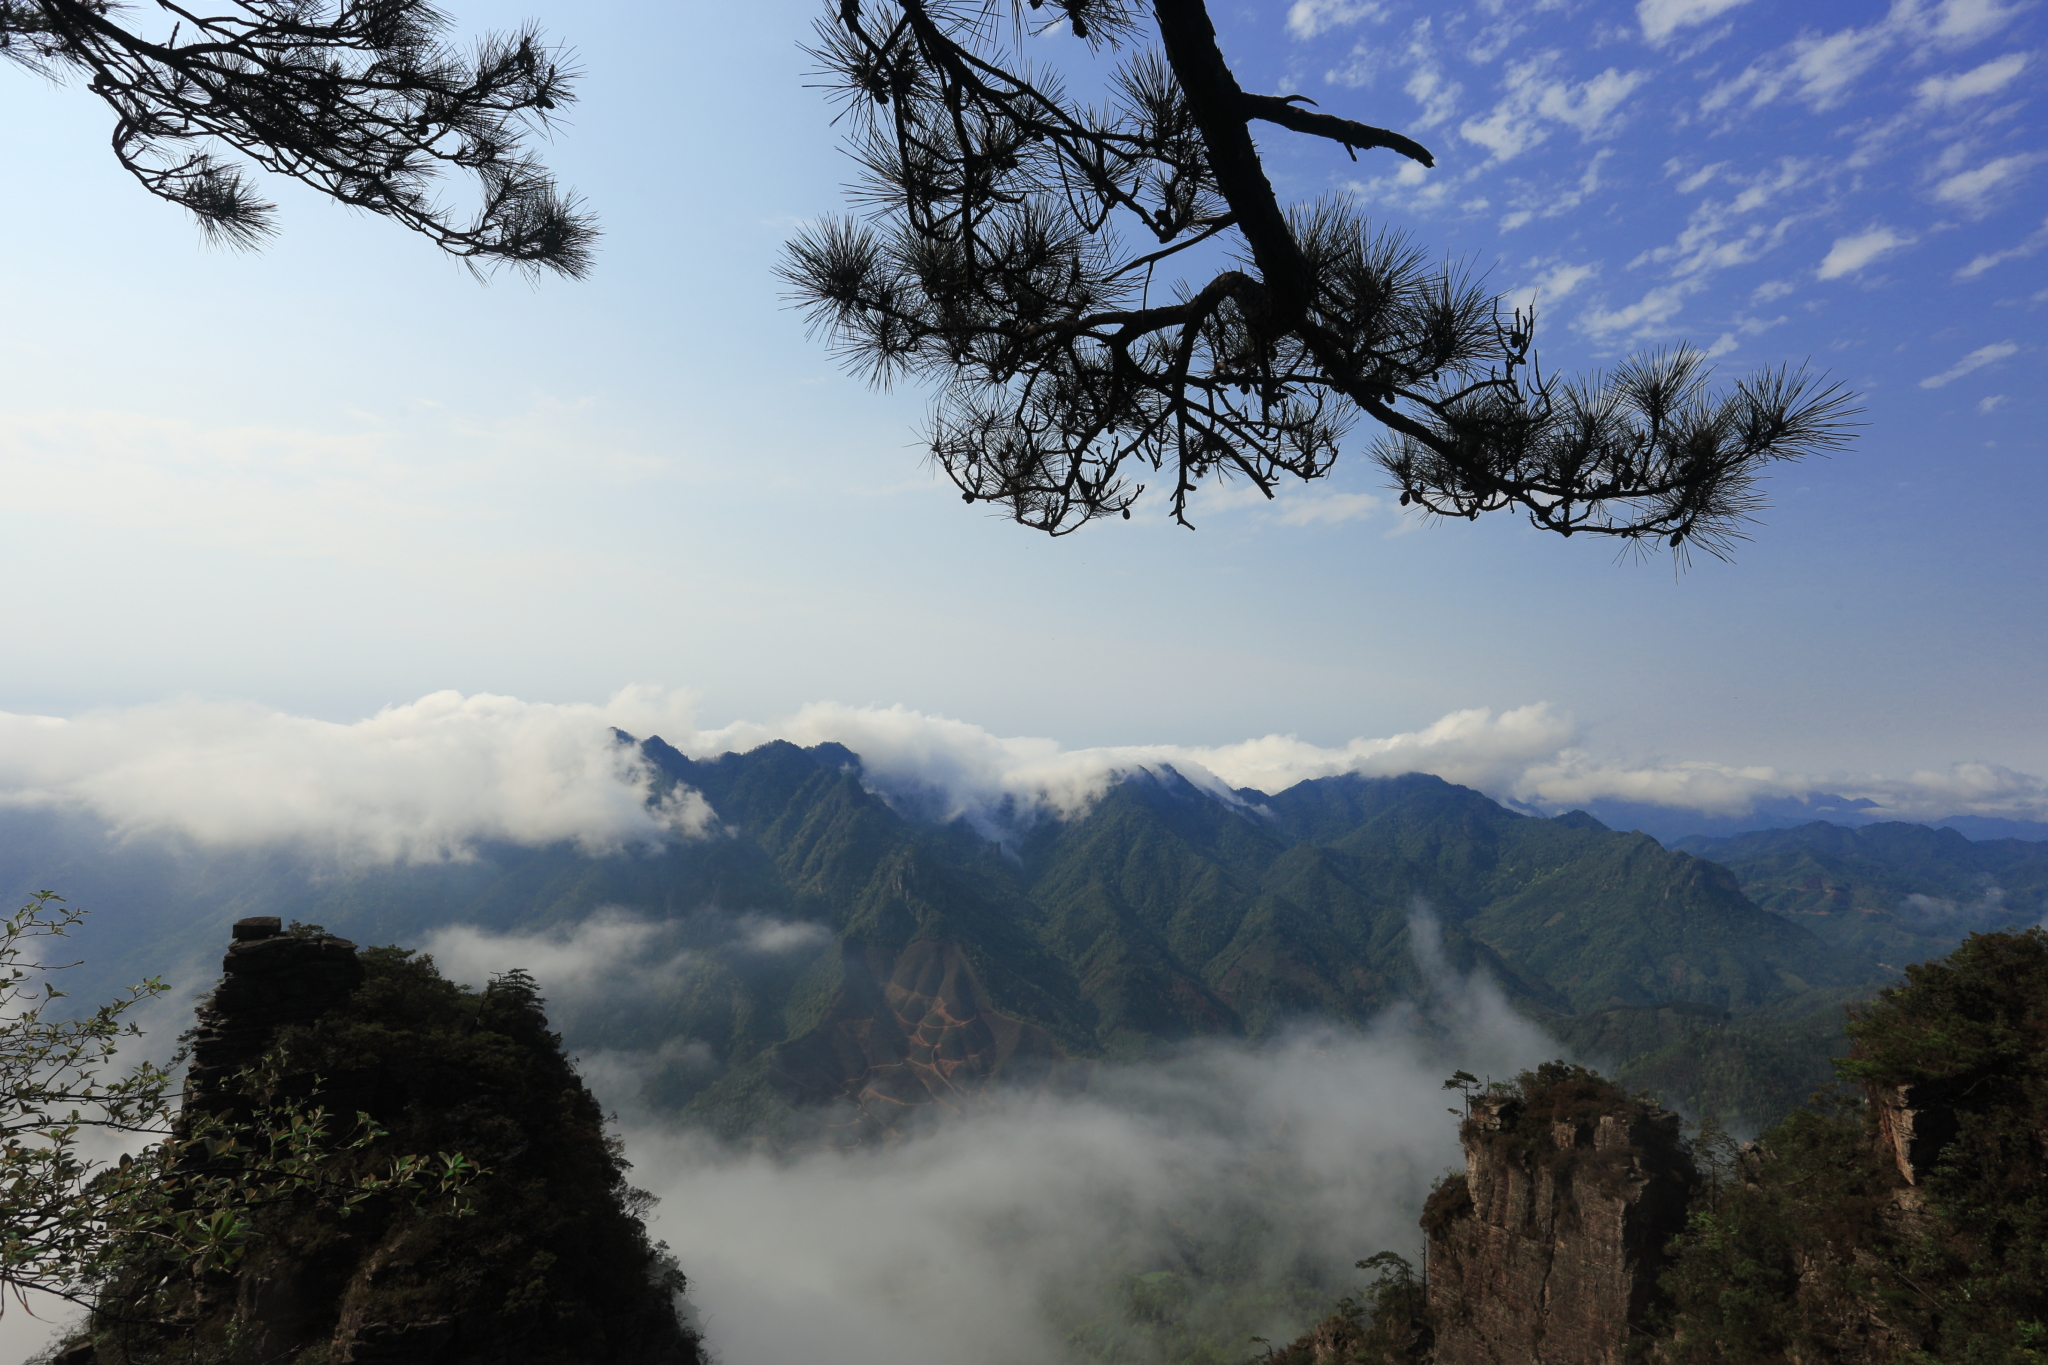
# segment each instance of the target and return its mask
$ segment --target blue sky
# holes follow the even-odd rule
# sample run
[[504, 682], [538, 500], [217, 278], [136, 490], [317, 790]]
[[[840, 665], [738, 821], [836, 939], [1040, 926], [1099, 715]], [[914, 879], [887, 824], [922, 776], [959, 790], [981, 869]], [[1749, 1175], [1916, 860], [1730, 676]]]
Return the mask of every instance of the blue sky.
[[[846, 166], [798, 45], [818, 5], [454, 4], [467, 29], [537, 19], [576, 51], [587, 74], [548, 160], [601, 214], [606, 233], [590, 280], [480, 284], [407, 232], [277, 184], [284, 233], [258, 255], [221, 252], [117, 169], [98, 101], [15, 70], [0, 73], [12, 325], [0, 342], [1, 712], [174, 717], [199, 703], [343, 723], [441, 691], [597, 704], [631, 683], [678, 689], [668, 709], [706, 728], [792, 716], [807, 703], [907, 709], [1067, 745], [1219, 746], [1276, 733], [1316, 746], [1422, 731], [1447, 713], [1546, 706], [1563, 746], [1613, 765], [1910, 777], [1965, 762], [2015, 770], [2007, 813], [2048, 812], [2041, 376], [2048, 231], [2042, 8], [1987, 0], [1787, 4], [1778, 0], [1436, 5], [1310, 1], [1215, 7], [1224, 45], [1246, 87], [1312, 96], [1327, 110], [1409, 131], [1438, 154], [1434, 172], [1261, 129], [1271, 174], [1289, 199], [1339, 191], [1542, 309], [1545, 366], [1563, 373], [1685, 338], [1714, 351], [1723, 371], [1808, 361], [1861, 393], [1868, 423], [1854, 449], [1775, 478], [1770, 512], [1734, 565], [1637, 563], [1503, 519], [1426, 528], [1404, 522], [1362, 458], [1270, 505], [1232, 489], [1198, 504], [1196, 534], [1146, 515], [1054, 543], [967, 508], [923, 467], [912, 440], [922, 395], [872, 393], [839, 372], [778, 298], [774, 258], [796, 225], [837, 209]], [[1035, 61], [1069, 61], [1079, 44], [1057, 33], [1031, 41]]]

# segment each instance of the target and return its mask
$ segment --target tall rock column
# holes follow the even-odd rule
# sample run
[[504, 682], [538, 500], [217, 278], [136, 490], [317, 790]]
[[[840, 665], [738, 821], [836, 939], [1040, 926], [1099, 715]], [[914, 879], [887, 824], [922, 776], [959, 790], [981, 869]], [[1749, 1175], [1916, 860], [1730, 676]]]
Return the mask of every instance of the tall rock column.
[[1435, 1334], [1435, 1365], [1623, 1365], [1630, 1338], [1645, 1331], [1667, 1240], [1681, 1230], [1697, 1175], [1684, 1151], [1678, 1115], [1630, 1098], [1591, 1072], [1553, 1062], [1527, 1078], [1519, 1090], [1475, 1099], [1461, 1132], [1468, 1166], [1433, 1193], [1426, 1210], [1428, 1298]]
[[250, 917], [234, 923], [231, 944], [222, 961], [223, 978], [209, 1000], [198, 1009], [185, 1102], [188, 1110], [217, 1093], [224, 1080], [263, 1054], [281, 1027], [315, 1021], [349, 997], [366, 977], [353, 942], [325, 934], [284, 933], [277, 917]]

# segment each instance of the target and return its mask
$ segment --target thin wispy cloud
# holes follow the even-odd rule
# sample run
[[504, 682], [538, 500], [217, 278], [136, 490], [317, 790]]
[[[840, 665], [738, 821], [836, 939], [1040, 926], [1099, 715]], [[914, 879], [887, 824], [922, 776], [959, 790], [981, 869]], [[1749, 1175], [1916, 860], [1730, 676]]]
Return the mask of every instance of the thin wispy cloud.
[[1516, 307], [1522, 309], [1535, 308], [1539, 310], [1559, 302], [1573, 293], [1581, 285], [1599, 276], [1598, 262], [1559, 262], [1546, 267], [1529, 283], [1508, 292], [1506, 297]]
[[1781, 100], [1795, 100], [1824, 111], [1842, 105], [1890, 52], [1913, 45], [1960, 49], [1987, 38], [2005, 25], [2018, 11], [1983, 0], [1946, 0], [1931, 7], [1920, 0], [1896, 0], [1877, 22], [1821, 34], [1808, 32], [1751, 62], [1743, 71], [1716, 84], [1700, 102], [1704, 112], [1721, 113], [1743, 108], [1758, 109]]
[[1639, 0], [1635, 10], [1643, 38], [1653, 45], [1662, 45], [1682, 30], [1702, 25], [1745, 3], [1749, 0]]
[[1288, 11], [1287, 31], [1298, 39], [1307, 40], [1336, 27], [1384, 17], [1386, 7], [1375, 0], [1295, 0]]
[[1455, 115], [1463, 92], [1463, 86], [1444, 72], [1435, 55], [1431, 42], [1431, 22], [1427, 18], [1417, 21], [1412, 30], [1406, 54], [1410, 73], [1402, 89], [1419, 105], [1418, 127], [1429, 128], [1442, 124]]
[[2037, 152], [2002, 156], [1975, 167], [1945, 176], [1934, 186], [1933, 195], [1936, 200], [1976, 213], [1985, 212], [2002, 196], [2023, 181], [2034, 167], [2048, 160], [2048, 153]]
[[1561, 53], [1548, 50], [1508, 65], [1501, 85], [1505, 93], [1488, 116], [1464, 122], [1459, 129], [1461, 137], [1488, 150], [1495, 161], [1507, 161], [1541, 144], [1548, 136], [1548, 125], [1562, 125], [1577, 131], [1584, 140], [1611, 135], [1620, 129], [1625, 102], [1651, 77], [1647, 71], [1623, 71], [1610, 67], [1587, 79], [1575, 81], [1562, 73]]
[[1697, 284], [1680, 283], [1651, 288], [1633, 302], [1616, 308], [1594, 307], [1581, 314], [1576, 323], [1580, 329], [1598, 338], [1621, 334], [1637, 335], [1660, 330], [1683, 309], [1685, 299], [1703, 287]]
[[1955, 273], [1958, 280], [1973, 279], [2009, 261], [2032, 256], [2048, 244], [2048, 219], [2044, 219], [2041, 227], [2020, 242], [2011, 247], [1977, 255]]
[[1724, 184], [1738, 191], [1730, 198], [1707, 198], [1693, 209], [1675, 241], [1643, 252], [1631, 265], [1665, 264], [1672, 275], [1682, 279], [1703, 276], [1752, 261], [1779, 244], [1800, 215], [1778, 211], [1774, 217], [1757, 217], [1768, 209], [1778, 209], [1782, 200], [1812, 184], [1814, 168], [1810, 162], [1788, 157], [1769, 168], [1744, 177], [1727, 172], [1720, 177]]
[[1361, 493], [1327, 493], [1319, 495], [1299, 495], [1284, 499], [1278, 513], [1278, 519], [1282, 524], [1295, 526], [1340, 524], [1365, 518], [1388, 508], [1388, 500], [1377, 495]]
[[[2026, 0], [2004, 5], [1997, 0], [1943, 0], [1931, 8], [1931, 35], [1938, 41], [1961, 44], [1977, 41], [2001, 30], [2028, 7]], [[1894, 0], [1894, 13], [1906, 12], [1917, 18], [1930, 14], [1929, 8], [1913, 0]]]
[[1977, 370], [2008, 358], [2018, 352], [2019, 347], [2010, 341], [1983, 346], [1971, 352], [1945, 371], [1921, 380], [1920, 387], [1927, 389], [1940, 388]]

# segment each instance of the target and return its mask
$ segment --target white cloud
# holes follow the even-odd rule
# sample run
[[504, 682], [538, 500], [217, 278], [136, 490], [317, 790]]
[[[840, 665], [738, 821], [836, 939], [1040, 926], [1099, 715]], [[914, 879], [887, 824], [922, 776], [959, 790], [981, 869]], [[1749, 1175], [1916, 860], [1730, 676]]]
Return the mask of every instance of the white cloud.
[[1510, 794], [1541, 808], [1559, 811], [1601, 800], [1632, 802], [1726, 816], [1743, 816], [1770, 799], [1806, 797], [1822, 791], [1875, 804], [1862, 813], [1872, 819], [1927, 821], [1964, 814], [2039, 821], [2048, 818], [2048, 781], [1994, 764], [1958, 763], [1945, 771], [1921, 770], [1899, 779], [1876, 775], [1792, 773], [1765, 766], [1743, 767], [1687, 762], [1636, 766], [1597, 760], [1579, 751], [1566, 750], [1549, 763], [1531, 764]]
[[1515, 200], [1521, 207], [1501, 219], [1501, 230], [1512, 230], [1524, 225], [1534, 217], [1557, 218], [1575, 210], [1601, 187], [1601, 169], [1614, 154], [1611, 148], [1596, 152], [1584, 166], [1573, 188], [1564, 189], [1554, 182], [1533, 184], [1517, 181]]
[[1847, 774], [1803, 774], [1691, 762], [1630, 765], [1595, 758], [1580, 747], [1579, 727], [1565, 714], [1541, 703], [1498, 712], [1481, 707], [1454, 712], [1417, 731], [1326, 746], [1279, 734], [1216, 747], [1163, 745], [1064, 750], [1050, 740], [998, 739], [975, 726], [909, 711], [816, 706], [772, 727], [736, 727], [698, 735], [693, 742], [707, 752], [758, 742], [772, 732], [804, 744], [835, 738], [862, 755], [869, 782], [881, 791], [915, 800], [943, 792], [950, 800], [935, 813], [999, 820], [1004, 806], [1038, 803], [1065, 815], [1084, 811], [1119, 775], [1171, 768], [1213, 792], [1243, 787], [1273, 793], [1310, 778], [1356, 773], [1372, 777], [1422, 771], [1493, 795], [1561, 809], [1603, 796], [1721, 814], [1741, 814], [1762, 800], [1825, 791], [1869, 799], [1897, 819], [1930, 819], [1969, 813], [2048, 819], [2048, 782], [1993, 765], [1961, 764], [1945, 773], [1919, 772], [1906, 779]]
[[1738, 75], [1716, 86], [1702, 99], [1702, 109], [1714, 113], [1740, 103], [1759, 109], [1789, 94], [1819, 109], [1834, 107], [1848, 97], [1854, 85], [1894, 43], [1898, 35], [1883, 23], [1864, 29], [1849, 29], [1823, 37], [1805, 35], [1778, 52], [1759, 59]]
[[1747, 2], [1747, 0], [1639, 0], [1636, 12], [1644, 39], [1653, 44], [1662, 44], [1680, 29], [1695, 27]]
[[465, 697], [450, 690], [345, 725], [249, 706], [186, 702], [89, 712], [71, 719], [0, 713], [0, 805], [51, 806], [89, 811], [120, 833], [171, 832], [212, 847], [297, 843], [347, 861], [419, 861], [461, 856], [478, 839], [537, 844], [568, 840], [597, 851], [701, 834], [712, 819], [700, 797], [681, 790], [659, 805], [649, 805], [652, 774], [637, 750], [612, 742], [614, 716], [643, 713], [642, 694], [623, 693], [607, 706], [530, 703], [488, 694]]
[[[1921, 53], [1936, 48], [1961, 49], [1991, 35], [2017, 12], [2017, 7], [2001, 7], [1992, 0], [1947, 0], [1931, 7], [1921, 0], [1894, 0], [1884, 16], [1873, 23], [1828, 34], [1805, 33], [1780, 48], [1757, 59], [1742, 72], [1716, 85], [1702, 101], [1702, 109], [1711, 113], [1743, 105], [1757, 109], [1783, 98], [1793, 98], [1825, 111], [1842, 103], [1885, 54], [1902, 45]], [[1991, 80], [1998, 61], [1958, 79]]]
[[1422, 127], [1431, 127], [1443, 122], [1455, 113], [1462, 88], [1461, 84], [1448, 80], [1435, 65], [1424, 64], [1416, 66], [1403, 88], [1423, 109], [1416, 122]]
[[[1823, 789], [1867, 796], [1908, 819], [1972, 813], [2048, 819], [2048, 788], [2036, 778], [1978, 765], [1897, 781], [1682, 763], [1633, 767], [1588, 757], [1572, 719], [1547, 705], [1457, 710], [1418, 730], [1325, 746], [1279, 734], [1208, 747], [1164, 744], [1067, 749], [1050, 738], [999, 736], [970, 723], [907, 709], [810, 704], [781, 719], [696, 729], [685, 695], [629, 688], [602, 705], [557, 705], [443, 692], [347, 725], [241, 706], [185, 703], [92, 712], [67, 720], [0, 713], [0, 806], [59, 807], [93, 813], [118, 833], [168, 832], [211, 847], [295, 846], [317, 857], [379, 862], [465, 857], [477, 840], [536, 845], [569, 840], [595, 852], [705, 835], [716, 827], [701, 798], [685, 790], [650, 808], [651, 775], [636, 750], [613, 743], [611, 728], [662, 737], [684, 753], [705, 758], [782, 738], [805, 746], [837, 741], [861, 757], [866, 784], [910, 816], [942, 821], [964, 818], [997, 837], [1043, 813], [1078, 816], [1119, 779], [1171, 771], [1228, 802], [1240, 787], [1274, 793], [1305, 779], [1352, 773], [1379, 777], [1424, 771], [1501, 798], [1540, 804], [1612, 797], [1722, 813], [1766, 798]], [[1943, 383], [2018, 350], [2005, 342], [1974, 353], [1938, 382]], [[631, 936], [631, 925], [610, 925], [605, 932]]]
[[1968, 354], [1948, 370], [1920, 381], [1920, 387], [1930, 389], [1942, 387], [1978, 369], [2017, 354], [2019, 347], [2009, 341], [1986, 345]]
[[492, 976], [518, 966], [531, 972], [549, 999], [550, 1014], [559, 1028], [592, 1027], [592, 1016], [655, 1008], [689, 985], [683, 974], [691, 960], [710, 950], [772, 956], [822, 947], [834, 937], [824, 925], [751, 913], [731, 914], [705, 909], [680, 918], [656, 921], [618, 907], [603, 907], [574, 924], [558, 924], [536, 932], [498, 932], [468, 924], [437, 928], [420, 944], [449, 979], [480, 987]]
[[1598, 338], [1619, 333], [1639, 334], [1660, 329], [1681, 310], [1685, 298], [1698, 290], [1699, 286], [1682, 283], [1653, 287], [1634, 303], [1617, 309], [1595, 307], [1582, 314], [1576, 322], [1579, 328]]
[[1495, 161], [1506, 161], [1536, 146], [1547, 138], [1546, 122], [1567, 125], [1587, 139], [1610, 135], [1618, 129], [1621, 106], [1650, 77], [1647, 71], [1620, 72], [1612, 67], [1585, 81], [1574, 82], [1557, 74], [1561, 54], [1550, 50], [1508, 66], [1503, 81], [1505, 95], [1485, 118], [1468, 120], [1459, 128], [1463, 138], [1488, 149]]
[[1598, 275], [1598, 263], [1580, 264], [1561, 264], [1546, 272], [1536, 280], [1535, 288], [1538, 294], [1554, 300], [1562, 299], [1574, 291], [1578, 285]]
[[2044, 219], [2041, 227], [2013, 247], [1978, 255], [1955, 273], [1958, 280], [1972, 279], [2007, 261], [2029, 257], [2048, 244], [2048, 219]]
[[534, 933], [498, 933], [463, 924], [436, 929], [421, 945], [449, 979], [481, 988], [490, 977], [518, 966], [532, 972], [555, 1007], [572, 1010], [592, 995], [610, 991], [637, 996], [645, 993], [650, 981], [671, 977], [688, 955], [687, 950], [649, 952], [663, 933], [663, 926], [619, 909], [600, 909], [579, 923]]
[[1679, 182], [1676, 188], [1680, 193], [1689, 194], [1696, 192], [1712, 181], [1717, 175], [1726, 170], [1730, 163], [1724, 161], [1712, 163], [1695, 171]]
[[1815, 272], [1820, 280], [1829, 280], [1858, 272], [1879, 258], [1913, 244], [1917, 239], [1910, 234], [1899, 232], [1889, 227], [1880, 226], [1857, 235], [1837, 238]]
[[1287, 30], [1296, 38], [1306, 40], [1332, 28], [1369, 19], [1377, 20], [1385, 16], [1385, 6], [1373, 0], [1296, 0], [1288, 11]]
[[1541, 272], [1529, 284], [1507, 292], [1503, 297], [1518, 309], [1540, 308], [1555, 304], [1572, 293], [1582, 284], [1598, 276], [1600, 265], [1596, 262], [1583, 263], [1559, 263]]
[[2032, 167], [2048, 159], [2048, 153], [2004, 155], [1976, 168], [1945, 177], [1934, 188], [1934, 198], [1974, 212], [1984, 212], [2002, 191], [2018, 183]]
[[[1805, 215], [1796, 212], [1782, 213], [1774, 220], [1756, 221], [1752, 217], [1787, 194], [1810, 184], [1815, 170], [1809, 161], [1785, 156], [1775, 166], [1746, 177], [1724, 173], [1720, 178], [1739, 191], [1731, 199], [1705, 199], [1688, 216], [1686, 225], [1674, 242], [1645, 251], [1630, 263], [1632, 268], [1646, 264], [1668, 264], [1675, 284], [1646, 298], [1646, 304], [1675, 305], [1679, 298], [1705, 287], [1705, 280], [1718, 271], [1751, 262], [1780, 245]], [[1595, 332], [1613, 328], [1588, 324]], [[1662, 317], [1651, 317], [1650, 322], [1661, 325]]]
[[1923, 103], [1939, 106], [1950, 106], [1999, 91], [2019, 76], [2028, 64], [2031, 53], [2008, 53], [1961, 74], [1926, 78], [1916, 88], [1916, 94]]
[[[1145, 1066], [1097, 1063], [1083, 1089], [996, 1090], [959, 1113], [911, 1113], [899, 1140], [847, 1149], [738, 1150], [652, 1120], [626, 1128], [635, 1181], [660, 1196], [650, 1226], [685, 1266], [712, 1352], [723, 1361], [886, 1364], [974, 1359], [990, 1365], [1060, 1365], [1073, 1359], [1072, 1323], [1115, 1317], [1128, 1274], [1185, 1268], [1191, 1252], [1230, 1247], [1234, 1289], [1248, 1301], [1304, 1262], [1340, 1286], [1356, 1284], [1355, 1260], [1385, 1248], [1415, 1259], [1415, 1213], [1435, 1177], [1462, 1160], [1441, 1083], [1453, 1068], [1504, 1078], [1558, 1054], [1558, 1046], [1511, 1012], [1492, 983], [1447, 971], [1421, 916], [1410, 933], [1432, 992], [1420, 1009], [1397, 1008], [1362, 1032], [1317, 1029], [1265, 1047], [1207, 1041]], [[1280, 1310], [1243, 1328], [1284, 1341], [1303, 1327], [1299, 1316]]]
[[2005, 394], [1994, 394], [1981, 399], [1977, 405], [1977, 410], [1983, 414], [1989, 415], [2009, 400]]
[[[1927, 24], [1931, 36], [1939, 41], [1960, 45], [1978, 41], [2003, 27], [2024, 8], [2023, 4], [2002, 5], [1996, 0], [1943, 0], [1933, 11], [1931, 24]], [[1926, 14], [1918, 4], [1898, 0], [1893, 11], [1910, 11], [1917, 20]]]
[[965, 818], [993, 830], [1036, 808], [1067, 817], [1083, 812], [1115, 782], [1127, 776], [1170, 769], [1222, 797], [1240, 786], [1275, 792], [1306, 778], [1353, 772], [1386, 775], [1425, 770], [1471, 786], [1505, 781], [1524, 764], [1557, 749], [1574, 732], [1571, 722], [1544, 705], [1528, 706], [1497, 714], [1482, 708], [1451, 713], [1422, 730], [1328, 747], [1277, 734], [1222, 746], [1143, 745], [1066, 750], [1050, 739], [996, 736], [976, 725], [903, 708], [857, 708], [821, 702], [771, 724], [744, 723], [667, 740], [687, 752], [705, 754], [750, 748], [776, 737], [807, 745], [836, 740], [862, 756], [865, 779], [885, 796], [934, 819]]

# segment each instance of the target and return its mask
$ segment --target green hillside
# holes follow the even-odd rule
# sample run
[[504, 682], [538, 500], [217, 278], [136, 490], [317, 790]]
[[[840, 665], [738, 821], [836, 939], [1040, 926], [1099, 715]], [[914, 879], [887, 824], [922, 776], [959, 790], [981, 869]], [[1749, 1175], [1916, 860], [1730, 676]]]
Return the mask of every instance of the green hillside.
[[1794, 829], [1759, 831], [1728, 838], [1682, 840], [1676, 847], [1729, 867], [1751, 899], [1883, 971], [1944, 954], [1971, 932], [2035, 923], [2048, 914], [2048, 843], [2006, 838], [1974, 842], [1953, 830], [1890, 822], [1853, 829], [1816, 821]]

